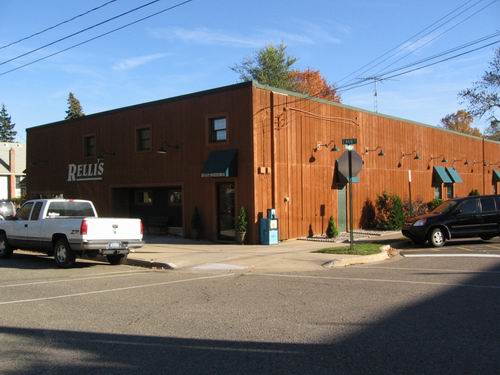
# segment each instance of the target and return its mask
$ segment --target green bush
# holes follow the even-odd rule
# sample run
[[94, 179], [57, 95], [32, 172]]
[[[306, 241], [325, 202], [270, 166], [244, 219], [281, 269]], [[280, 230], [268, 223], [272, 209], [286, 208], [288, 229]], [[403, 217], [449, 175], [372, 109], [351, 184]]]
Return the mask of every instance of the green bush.
[[375, 207], [373, 203], [370, 199], [366, 199], [366, 200], [363, 205], [362, 212], [360, 220], [360, 227], [364, 229], [372, 229], [376, 228], [376, 211]]
[[428, 205], [421, 198], [417, 198], [414, 202], [413, 200], [411, 206], [412, 210], [410, 215], [410, 202], [406, 199], [403, 204], [403, 208], [404, 216], [405, 220], [413, 216], [418, 216], [427, 213], [428, 209]]
[[248, 215], [246, 209], [243, 207], [241, 207], [240, 210], [238, 217], [237, 216], [236, 229], [237, 231], [243, 233], [243, 232], [247, 232], [248, 226]]
[[443, 200], [438, 198], [436, 198], [434, 199], [428, 203], [427, 202], [428, 211], [431, 211], [438, 206], [443, 202]]
[[378, 196], [377, 199], [376, 206], [377, 210], [376, 217], [377, 228], [384, 230], [396, 230], [401, 229], [404, 223], [404, 218], [403, 205], [402, 201], [400, 197], [396, 195], [390, 195], [385, 192], [383, 194]]
[[472, 189], [469, 193], [468, 195], [471, 196], [479, 196], [480, 194], [480, 192], [476, 189]]
[[333, 238], [337, 237], [339, 233], [334, 220], [333, 216], [330, 216], [327, 229], [326, 232], [327, 237], [329, 238]]

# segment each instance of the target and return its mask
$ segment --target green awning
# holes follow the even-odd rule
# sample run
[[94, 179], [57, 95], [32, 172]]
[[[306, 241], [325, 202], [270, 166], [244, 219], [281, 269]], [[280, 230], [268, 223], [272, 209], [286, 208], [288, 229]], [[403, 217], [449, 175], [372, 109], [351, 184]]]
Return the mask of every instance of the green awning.
[[201, 173], [201, 177], [237, 177], [237, 150], [233, 149], [225, 150], [211, 151], [205, 163]]
[[446, 169], [452, 180], [452, 182], [457, 183], [462, 183], [463, 181], [460, 175], [456, 169], [452, 167], [448, 167], [450, 168], [446, 168]]
[[493, 170], [492, 176], [493, 180], [493, 183], [496, 183], [500, 181], [500, 170]]
[[434, 186], [438, 186], [444, 183], [444, 184], [453, 183], [453, 181], [450, 176], [447, 172], [445, 167], [441, 166], [434, 166], [433, 168], [432, 185]]

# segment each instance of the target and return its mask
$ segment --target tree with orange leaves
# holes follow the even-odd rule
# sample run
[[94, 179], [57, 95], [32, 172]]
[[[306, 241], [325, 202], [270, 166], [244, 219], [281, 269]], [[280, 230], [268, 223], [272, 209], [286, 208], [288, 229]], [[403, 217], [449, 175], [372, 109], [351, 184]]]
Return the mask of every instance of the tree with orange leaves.
[[294, 84], [293, 85], [296, 91], [300, 92], [313, 97], [317, 97], [331, 101], [340, 102], [340, 98], [334, 86], [329, 84], [321, 75], [319, 71], [315, 70], [307, 69], [303, 71], [292, 71], [290, 75]]

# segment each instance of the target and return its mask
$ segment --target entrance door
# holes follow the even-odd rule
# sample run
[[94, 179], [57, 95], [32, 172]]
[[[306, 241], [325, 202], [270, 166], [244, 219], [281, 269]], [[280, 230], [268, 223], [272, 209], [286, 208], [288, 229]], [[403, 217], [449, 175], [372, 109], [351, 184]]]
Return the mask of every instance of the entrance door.
[[342, 189], [338, 189], [337, 191], [338, 197], [337, 208], [338, 206], [337, 220], [338, 218], [338, 228], [339, 232], [345, 232], [346, 230], [346, 221], [347, 217], [346, 213], [347, 207], [347, 185], [345, 184]]
[[235, 185], [233, 182], [217, 183], [217, 212], [218, 234], [218, 239], [234, 241], [235, 239]]

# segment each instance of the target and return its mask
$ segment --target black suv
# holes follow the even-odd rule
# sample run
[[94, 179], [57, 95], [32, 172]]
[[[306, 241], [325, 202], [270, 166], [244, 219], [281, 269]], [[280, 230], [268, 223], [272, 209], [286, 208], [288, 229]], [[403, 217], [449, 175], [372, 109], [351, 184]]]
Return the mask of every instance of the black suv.
[[453, 238], [479, 237], [484, 240], [488, 240], [496, 236], [500, 236], [500, 195], [488, 195], [486, 196], [471, 196], [462, 198], [452, 199], [444, 202], [429, 213], [421, 216], [414, 217], [408, 220], [402, 230], [403, 235], [410, 239], [415, 243], [421, 245], [428, 241], [432, 246], [437, 247], [443, 246], [446, 240]]

